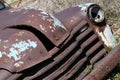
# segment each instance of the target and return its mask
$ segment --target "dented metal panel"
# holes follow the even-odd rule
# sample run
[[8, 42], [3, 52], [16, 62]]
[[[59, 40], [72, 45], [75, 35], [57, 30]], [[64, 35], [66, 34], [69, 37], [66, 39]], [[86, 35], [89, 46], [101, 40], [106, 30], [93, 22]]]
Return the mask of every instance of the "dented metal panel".
[[84, 80], [102, 80], [114, 67], [115, 69], [115, 67], [119, 61], [120, 59], [120, 51], [119, 53], [120, 49], [120, 46], [116, 46], [109, 54], [108, 56], [107, 56], [97, 63], [95, 65], [93, 69], [90, 74], [83, 79]]
[[[29, 68], [29, 67], [45, 60], [51, 56], [48, 53], [47, 55], [47, 51], [43, 45], [35, 35], [27, 31], [23, 30], [22, 31], [14, 29], [10, 30], [12, 29], [8, 29], [6, 30], [2, 30], [4, 31], [2, 32], [8, 32], [5, 34], [5, 33], [4, 34], [5, 37], [7, 33], [8, 34], [12, 34], [10, 36], [4, 39], [1, 38], [0, 41], [0, 68], [4, 68], [12, 72], [20, 71], [24, 69]], [[15, 33], [12, 32], [15, 31]], [[2, 33], [1, 37], [3, 35]]]
[[[48, 38], [57, 46], [63, 42], [61, 41], [64, 41], [68, 35], [68, 31], [67, 30], [59, 20], [55, 17], [41, 10], [37, 10], [30, 8], [25, 8], [23, 9], [19, 8], [17, 9], [13, 8], [2, 12], [1, 14], [0, 12], [0, 19], [3, 21], [0, 21], [0, 29], [3, 29], [9, 27], [13, 27], [20, 28], [21, 26], [18, 27], [18, 25], [24, 25], [32, 27], [38, 30], [42, 33]], [[65, 35], [63, 36], [61, 38], [61, 35]]]
[[4, 70], [1, 69], [0, 72], [0, 78], [1, 80], [5, 80], [9, 78], [12, 74], [11, 72]]
[[[30, 7], [20, 8], [15, 8], [7, 9], [3, 10], [0, 14], [0, 50], [0, 79], [5, 80], [61, 80], [74, 80], [72, 79], [80, 80], [84, 79], [85, 80], [100, 80], [104, 78], [116, 65], [119, 59], [119, 46], [114, 49], [109, 53], [109, 49], [107, 48], [114, 47], [116, 44], [116, 40], [115, 40], [110, 28], [104, 21], [105, 21], [104, 14], [102, 10], [98, 5], [91, 3], [86, 3], [88, 4], [84, 4], [69, 8], [58, 13], [53, 16], [40, 9], [35, 9]], [[94, 13], [95, 11], [95, 16], [93, 16], [92, 12]], [[98, 16], [100, 17], [98, 20]], [[108, 39], [112, 38], [112, 40]], [[106, 57], [104, 56], [107, 55]]]

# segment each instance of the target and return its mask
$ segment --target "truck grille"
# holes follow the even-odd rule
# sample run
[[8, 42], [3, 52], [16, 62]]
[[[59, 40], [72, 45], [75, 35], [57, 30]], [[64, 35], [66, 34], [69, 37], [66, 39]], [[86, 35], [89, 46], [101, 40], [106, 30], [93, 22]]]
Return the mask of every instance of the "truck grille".
[[103, 44], [103, 43], [94, 32], [92, 28], [86, 22], [82, 22], [73, 29], [70, 35], [65, 42], [61, 45], [59, 50], [56, 52], [54, 54], [51, 58], [41, 63], [26, 70], [19, 73], [17, 73], [10, 77], [8, 80], [42, 80], [72, 80], [76, 79], [80, 80], [84, 78], [85, 76], [89, 74], [93, 67], [95, 63], [96, 63], [102, 58], [103, 58], [106, 53], [106, 49]]

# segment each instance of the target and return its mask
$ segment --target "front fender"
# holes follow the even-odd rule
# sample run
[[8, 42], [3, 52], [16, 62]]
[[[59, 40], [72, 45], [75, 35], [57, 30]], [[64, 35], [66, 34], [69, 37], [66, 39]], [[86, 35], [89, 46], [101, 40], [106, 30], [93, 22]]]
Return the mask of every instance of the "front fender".
[[48, 38], [54, 45], [59, 46], [68, 35], [68, 32], [65, 26], [63, 25], [62, 24], [58, 19], [51, 15], [41, 10], [37, 10], [29, 8], [22, 8], [24, 9], [19, 8], [15, 9], [17, 8], [13, 8], [11, 9], [2, 11], [0, 14], [0, 30], [7, 28], [14, 27], [18, 28], [22, 27], [17, 25], [23, 25], [30, 26], [38, 30]]
[[[12, 8], [8, 10], [3, 10], [0, 14], [0, 47], [0, 68], [6, 69], [10, 71], [11, 72], [18, 72], [30, 67], [39, 63], [51, 57], [51, 56], [48, 52], [53, 48], [56, 46], [57, 47], [66, 39], [69, 33], [66, 28], [67, 27], [64, 27], [58, 19], [51, 15], [41, 10], [37, 10], [29, 8], [22, 8], [24, 9], [19, 8], [15, 9], [16, 8]], [[48, 49], [46, 47], [43, 43], [44, 43], [50, 47], [52, 46], [52, 48]], [[50, 41], [51, 43], [51, 44], [49, 43]]]

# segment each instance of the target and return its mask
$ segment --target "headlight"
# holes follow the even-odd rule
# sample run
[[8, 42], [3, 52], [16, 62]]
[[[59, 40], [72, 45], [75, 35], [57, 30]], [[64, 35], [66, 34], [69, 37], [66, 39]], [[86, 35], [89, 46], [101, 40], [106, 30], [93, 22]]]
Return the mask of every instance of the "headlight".
[[105, 19], [104, 14], [104, 12], [99, 6], [95, 5], [93, 6], [91, 6], [88, 11], [88, 15], [89, 17], [92, 21], [93, 22], [96, 24], [99, 24], [104, 23]]

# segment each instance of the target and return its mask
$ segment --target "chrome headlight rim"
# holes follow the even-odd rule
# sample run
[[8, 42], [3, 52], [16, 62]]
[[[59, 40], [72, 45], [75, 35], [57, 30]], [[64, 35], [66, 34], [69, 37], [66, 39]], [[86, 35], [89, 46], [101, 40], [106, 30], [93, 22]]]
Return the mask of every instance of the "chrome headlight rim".
[[[99, 5], [95, 4], [94, 4], [90, 6], [89, 7], [87, 11], [87, 14], [90, 21], [96, 25], [100, 26], [105, 25], [106, 25], [105, 15], [104, 11]], [[96, 10], [96, 11], [95, 12], [95, 10]], [[98, 14], [97, 15], [97, 13], [98, 13]]]

